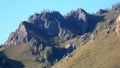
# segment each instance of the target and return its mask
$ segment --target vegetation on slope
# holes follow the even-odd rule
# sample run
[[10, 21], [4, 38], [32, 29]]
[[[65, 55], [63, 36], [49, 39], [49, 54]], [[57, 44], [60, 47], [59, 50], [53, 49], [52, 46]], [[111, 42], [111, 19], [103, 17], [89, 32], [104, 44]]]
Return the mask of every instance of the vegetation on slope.
[[[54, 65], [53, 68], [61, 68], [62, 65], [62, 68], [120, 68], [120, 50], [119, 52], [120, 46], [120, 38], [115, 31], [116, 24], [115, 23], [115, 22], [117, 18], [120, 13], [120, 8], [116, 8], [118, 9], [112, 9], [106, 13], [104, 14], [103, 15], [104, 19], [103, 21], [98, 23], [97, 25], [92, 34], [94, 35], [94, 39], [93, 39], [85, 44], [86, 45], [80, 46], [72, 53], [71, 52], [72, 56], [69, 56], [65, 57], [59, 62]], [[97, 33], [93, 34], [95, 32]]]
[[120, 50], [119, 52], [120, 48], [120, 37], [118, 37], [114, 31], [109, 33], [110, 34], [106, 35], [105, 34], [107, 30], [105, 30], [101, 32], [95, 40], [91, 42], [92, 41], [90, 41], [82, 47], [78, 47], [73, 53], [73, 56], [68, 59], [69, 60], [63, 59], [62, 61], [55, 65], [55, 68], [61, 68], [62, 65], [62, 68], [120, 68]]

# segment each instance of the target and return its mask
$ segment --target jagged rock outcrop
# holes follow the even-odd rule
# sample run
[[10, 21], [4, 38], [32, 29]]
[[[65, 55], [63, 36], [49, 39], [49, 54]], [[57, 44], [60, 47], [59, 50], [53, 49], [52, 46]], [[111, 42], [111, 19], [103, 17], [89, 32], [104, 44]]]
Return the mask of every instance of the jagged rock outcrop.
[[28, 25], [26, 21], [24, 21], [20, 23], [19, 27], [16, 31], [11, 33], [6, 43], [5, 44], [7, 45], [12, 44], [16, 44], [14, 45], [18, 44], [22, 43], [20, 44], [28, 42], [31, 38], [29, 31]]
[[65, 55], [67, 55], [72, 52], [72, 51], [76, 49], [76, 46], [74, 44], [70, 43], [65, 47], [66, 49]]
[[[86, 12], [82, 9], [79, 9], [75, 11], [72, 11], [65, 16], [66, 22], [68, 24], [70, 24], [70, 26], [68, 26], [71, 31], [72, 29], [72, 31], [77, 33], [80, 34], [84, 34], [86, 32], [88, 25], [88, 13]], [[75, 27], [74, 28], [74, 26], [75, 26]]]
[[62, 16], [59, 12], [55, 11], [51, 12], [42, 12], [41, 14], [37, 14], [37, 13], [29, 17], [28, 21], [24, 21], [21, 23], [20, 23], [19, 27], [16, 31], [11, 33], [6, 43], [4, 44], [8, 45], [13, 44], [17, 45], [15, 44], [20, 44], [28, 42], [34, 39], [40, 40], [41, 41], [40, 37], [41, 38], [45, 38], [46, 37], [47, 39], [57, 37], [60, 39], [58, 40], [68, 40], [76, 36], [77, 35], [81, 35], [85, 33], [86, 33], [88, 25], [88, 20], [87, 15], [88, 17], [87, 11], [86, 13], [83, 9], [79, 9], [75, 11], [73, 11], [64, 16]]
[[41, 30], [47, 34], [47, 35], [52, 37], [53, 36], [57, 36], [59, 32], [59, 28], [61, 24], [62, 22], [63, 24], [64, 19], [62, 15], [58, 12], [54, 11], [55, 12], [43, 12], [40, 14], [35, 14], [30, 17], [28, 21], [34, 25], [35, 25], [35, 27], [39, 29], [40, 30]]
[[119, 15], [116, 21], [116, 29], [117, 35], [120, 35], [120, 17]]

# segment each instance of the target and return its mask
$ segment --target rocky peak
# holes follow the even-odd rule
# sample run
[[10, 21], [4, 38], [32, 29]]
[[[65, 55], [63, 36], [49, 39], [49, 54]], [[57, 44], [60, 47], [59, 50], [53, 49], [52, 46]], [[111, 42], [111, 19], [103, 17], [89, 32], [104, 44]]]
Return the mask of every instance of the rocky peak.
[[29, 41], [30, 37], [30, 35], [28, 31], [29, 30], [28, 25], [26, 21], [24, 21], [20, 23], [19, 27], [16, 31], [11, 33], [6, 43], [4, 44], [9, 45], [14, 44], [17, 45], [15, 44], [25, 43]]
[[65, 18], [67, 23], [71, 25], [71, 24], [76, 26], [77, 27], [70, 26], [73, 28], [70, 30], [74, 29], [72, 30], [76, 30], [74, 31], [79, 33], [77, 34], [84, 34], [86, 31], [88, 24], [88, 13], [86, 12], [82, 9], [78, 9], [75, 11], [71, 11], [70, 13], [66, 14]]
[[71, 11], [70, 13], [66, 13], [68, 14], [64, 17], [66, 18], [71, 17], [78, 19], [76, 20], [81, 20], [86, 21], [87, 13], [88, 12], [84, 12], [86, 11], [82, 9], [78, 9], [75, 11]]
[[28, 21], [31, 23], [41, 20], [45, 22], [47, 19], [47, 21], [51, 21], [57, 19], [61, 20], [62, 18], [63, 20], [63, 17], [60, 13], [56, 11], [50, 12], [51, 11], [47, 12], [44, 11], [40, 14], [36, 13], [28, 18]]

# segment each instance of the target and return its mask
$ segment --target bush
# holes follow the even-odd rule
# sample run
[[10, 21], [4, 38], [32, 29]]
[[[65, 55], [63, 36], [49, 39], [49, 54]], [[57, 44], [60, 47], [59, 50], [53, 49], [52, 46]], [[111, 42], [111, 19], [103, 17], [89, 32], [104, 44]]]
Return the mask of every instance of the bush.
[[49, 60], [50, 56], [51, 58], [52, 52], [52, 48], [48, 46], [45, 48], [44, 54], [44, 58], [48, 60]]

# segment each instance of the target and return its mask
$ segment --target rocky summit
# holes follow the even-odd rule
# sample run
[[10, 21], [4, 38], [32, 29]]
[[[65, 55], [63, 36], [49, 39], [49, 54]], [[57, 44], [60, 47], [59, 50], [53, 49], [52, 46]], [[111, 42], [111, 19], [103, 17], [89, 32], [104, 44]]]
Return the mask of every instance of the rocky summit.
[[78, 35], [82, 35], [87, 32], [88, 26], [90, 22], [89, 23], [89, 18], [88, 18], [90, 15], [82, 9], [79, 9], [75, 11], [70, 11], [72, 12], [68, 13], [64, 16], [62, 16], [59, 12], [55, 11], [49, 12], [48, 11], [46, 12], [44, 11], [40, 13], [41, 14], [36, 13], [28, 18], [28, 21], [24, 21], [20, 23], [19, 27], [16, 31], [11, 33], [8, 39], [5, 44], [7, 45], [16, 44], [14, 45], [21, 44], [22, 44], [30, 41], [34, 39], [38, 39], [38, 36], [37, 38], [33, 35], [37, 34], [40, 37], [44, 38], [47, 37], [48, 39], [51, 38], [58, 37], [58, 39], [63, 40], [68, 40], [77, 36]]

